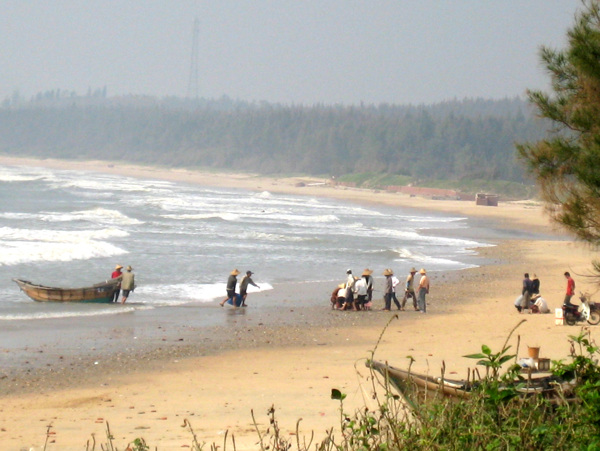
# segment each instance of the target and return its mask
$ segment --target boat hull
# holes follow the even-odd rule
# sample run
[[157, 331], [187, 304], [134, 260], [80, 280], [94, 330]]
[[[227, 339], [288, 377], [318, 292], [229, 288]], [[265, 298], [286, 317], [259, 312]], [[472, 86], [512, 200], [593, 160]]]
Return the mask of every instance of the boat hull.
[[33, 300], [39, 302], [63, 302], [68, 303], [72, 302], [81, 303], [111, 303], [115, 292], [118, 288], [119, 284], [119, 280], [111, 280], [96, 284], [90, 287], [74, 288], [67, 288], [49, 287], [32, 283], [21, 279], [13, 279], [24, 293]]
[[[452, 380], [440, 377], [433, 377], [393, 367], [386, 363], [374, 361], [367, 361], [367, 367], [377, 371], [385, 378], [386, 382], [393, 386], [404, 398], [412, 408], [417, 409], [421, 405], [429, 401], [442, 398], [446, 398], [450, 400], [459, 400], [471, 397], [475, 383], [462, 380]], [[539, 377], [529, 377], [513, 381], [507, 385], [515, 388], [519, 397], [526, 397], [536, 395], [540, 395], [556, 403], [565, 402], [573, 402], [572, 394], [573, 390], [573, 384], [553, 376], [544, 375]]]

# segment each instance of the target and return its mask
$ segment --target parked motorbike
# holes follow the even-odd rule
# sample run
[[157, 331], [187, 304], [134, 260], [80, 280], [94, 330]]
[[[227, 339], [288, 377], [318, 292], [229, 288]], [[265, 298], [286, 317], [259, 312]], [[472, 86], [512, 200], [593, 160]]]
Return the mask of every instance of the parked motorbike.
[[578, 322], [586, 321], [592, 325], [596, 325], [600, 323], [600, 306], [590, 301], [588, 295], [581, 293], [580, 294], [581, 305], [569, 305], [563, 304], [563, 315], [565, 322], [569, 325], [574, 325]]

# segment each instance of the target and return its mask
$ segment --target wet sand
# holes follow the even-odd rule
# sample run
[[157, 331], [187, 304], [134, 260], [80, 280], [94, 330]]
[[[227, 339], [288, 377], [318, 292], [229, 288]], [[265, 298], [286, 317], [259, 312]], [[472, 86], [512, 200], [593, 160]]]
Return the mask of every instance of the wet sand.
[[[110, 335], [110, 350], [102, 347], [82, 353], [64, 351], [69, 337], [43, 349], [28, 349], [26, 356], [3, 353], [3, 361], [31, 359], [30, 365], [16, 365], [11, 373], [1, 373], [0, 441], [6, 449], [42, 449], [47, 425], [52, 424], [53, 435], [47, 449], [83, 449], [93, 433], [98, 443], [104, 439], [107, 421], [120, 449], [137, 437], [144, 437], [151, 447], [176, 450], [191, 444], [191, 433], [181, 426], [185, 418], [190, 421], [200, 441], [222, 445], [226, 433], [235, 435], [237, 449], [258, 449], [251, 411], [263, 432], [268, 426], [267, 410], [274, 404], [282, 433], [291, 438], [301, 417], [300, 431], [322, 440], [325, 430], [339, 425], [339, 405], [330, 399], [330, 390], [336, 387], [348, 395], [343, 405], [347, 413], [370, 402], [371, 385], [363, 362], [377, 346], [374, 357], [399, 367], [407, 366], [409, 356], [415, 359], [414, 370], [437, 374], [443, 361], [447, 372], [460, 379], [474, 363], [460, 356], [479, 351], [483, 343], [498, 351], [512, 328], [522, 319], [526, 319], [510, 341], [519, 356], [527, 355], [527, 346], [541, 346], [541, 357], [567, 359], [569, 349], [568, 336], [579, 333], [580, 327], [556, 326], [553, 314], [541, 315], [518, 314], [513, 306], [524, 272], [537, 273], [541, 281], [541, 291], [552, 311], [561, 305], [566, 283], [562, 274], [566, 269], [576, 276], [578, 290], [597, 290], [583, 275], [589, 273], [594, 252], [558, 233], [535, 203], [502, 203], [497, 207], [478, 207], [469, 202], [443, 201], [319, 185], [298, 187], [298, 180], [223, 175], [86, 163], [41, 162], [0, 158], [0, 164], [59, 165], [63, 168], [119, 171], [131, 176], [165, 178], [214, 186], [227, 186], [341, 198], [359, 202], [373, 202], [456, 213], [486, 221], [504, 232], [507, 239], [496, 239], [497, 246], [479, 249], [486, 265], [450, 274], [433, 274], [427, 315], [412, 311], [398, 312], [340, 312], [329, 309], [330, 283], [277, 286], [274, 290], [251, 295], [246, 311], [210, 306], [183, 308], [174, 318], [157, 316], [153, 331], [139, 331], [125, 319], [106, 332], [91, 329], [88, 333]], [[209, 329], [193, 321], [206, 315], [221, 315], [222, 322]], [[375, 308], [382, 308], [381, 291], [375, 295]], [[376, 289], [382, 290], [383, 277], [376, 273]], [[593, 338], [598, 336], [598, 326], [591, 328]], [[308, 305], [298, 310], [298, 298]], [[379, 344], [378, 338], [391, 320]]]

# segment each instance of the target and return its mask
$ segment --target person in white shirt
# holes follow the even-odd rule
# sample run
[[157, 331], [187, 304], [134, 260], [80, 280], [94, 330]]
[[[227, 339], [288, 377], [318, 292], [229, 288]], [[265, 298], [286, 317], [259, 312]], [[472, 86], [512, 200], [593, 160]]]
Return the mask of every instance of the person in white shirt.
[[394, 275], [392, 275], [392, 289], [393, 287], [392, 295], [392, 299], [396, 306], [397, 306], [398, 310], [402, 309], [401, 305], [396, 295], [396, 292], [397, 288], [400, 284], [400, 280]]
[[541, 295], [537, 294], [531, 297], [531, 299], [535, 308], [532, 308], [532, 313], [550, 313], [547, 303], [544, 298], [541, 297]]
[[365, 305], [367, 301], [367, 281], [365, 276], [355, 282], [354, 287], [355, 300], [354, 305], [354, 310], [362, 310], [366, 309]]

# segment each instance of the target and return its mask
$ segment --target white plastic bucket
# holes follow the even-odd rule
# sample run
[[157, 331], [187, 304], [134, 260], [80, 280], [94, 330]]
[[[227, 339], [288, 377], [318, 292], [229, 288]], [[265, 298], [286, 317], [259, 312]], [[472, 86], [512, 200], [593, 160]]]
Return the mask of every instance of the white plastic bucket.
[[555, 325], [564, 325], [563, 309], [561, 308], [556, 308], [555, 311]]

